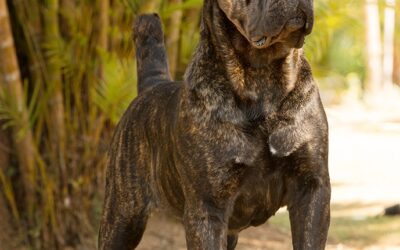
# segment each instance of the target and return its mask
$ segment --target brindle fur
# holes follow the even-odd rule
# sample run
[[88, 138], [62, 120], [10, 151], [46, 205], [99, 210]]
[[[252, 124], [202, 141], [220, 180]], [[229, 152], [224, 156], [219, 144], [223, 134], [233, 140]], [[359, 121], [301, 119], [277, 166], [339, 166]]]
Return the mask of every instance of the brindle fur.
[[[185, 229], [188, 249], [234, 249], [238, 239], [238, 233], [245, 228], [262, 224], [282, 206], [287, 206], [289, 211], [294, 249], [324, 250], [329, 224], [330, 183], [328, 169], [328, 125], [317, 87], [312, 77], [311, 70], [301, 50], [303, 36], [311, 31], [306, 24], [302, 32], [285, 33], [282, 40], [264, 49], [254, 48], [251, 44], [245, 23], [241, 29], [234, 21], [238, 14], [227, 10], [230, 0], [205, 0], [203, 11], [200, 41], [182, 83], [172, 81], [169, 76], [160, 19], [155, 15], [142, 15], [137, 20], [134, 31], [137, 50], [139, 85], [140, 93], [127, 110], [116, 129], [110, 149], [106, 181], [106, 192], [99, 236], [99, 249], [133, 249], [139, 244], [150, 212], [156, 208], [165, 208], [181, 218]], [[305, 11], [308, 25], [313, 23], [307, 11], [313, 10], [311, 0], [299, 0], [299, 6], [309, 4]]]

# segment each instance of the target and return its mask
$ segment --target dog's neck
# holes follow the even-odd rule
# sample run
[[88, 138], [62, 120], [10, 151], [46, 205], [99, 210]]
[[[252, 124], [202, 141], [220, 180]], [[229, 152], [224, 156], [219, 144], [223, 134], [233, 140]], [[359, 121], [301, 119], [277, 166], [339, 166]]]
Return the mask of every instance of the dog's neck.
[[[302, 55], [302, 50], [288, 48], [280, 42], [264, 49], [257, 49], [251, 46], [249, 42], [244, 38], [219, 7], [216, 0], [205, 0], [202, 16], [201, 33], [200, 43], [192, 62], [186, 73], [186, 79], [189, 82], [199, 77], [193, 77], [198, 72], [204, 73], [197, 67], [213, 68], [213, 72], [217, 71], [224, 75], [231, 84], [238, 97], [242, 99], [257, 99], [257, 89], [262, 87], [254, 83], [251, 79], [264, 78], [267, 82], [270, 75], [274, 73], [274, 77], [282, 78], [280, 82], [289, 90], [293, 87], [297, 79], [299, 65], [299, 61]], [[214, 64], [210, 66], [210, 61]], [[215, 67], [220, 68], [215, 71]], [[205, 68], [205, 72], [210, 71]]]

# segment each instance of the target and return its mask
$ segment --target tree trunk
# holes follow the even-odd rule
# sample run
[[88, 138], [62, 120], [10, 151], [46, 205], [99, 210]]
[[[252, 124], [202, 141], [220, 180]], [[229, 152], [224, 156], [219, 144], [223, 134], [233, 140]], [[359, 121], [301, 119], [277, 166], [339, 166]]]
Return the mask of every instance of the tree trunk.
[[6, 4], [6, 0], [0, 0], [0, 75], [4, 90], [13, 102], [13, 108], [17, 109], [20, 117], [19, 122], [13, 129], [13, 139], [19, 163], [19, 169], [22, 179], [23, 186], [28, 217], [29, 222], [32, 218], [33, 212], [33, 208], [35, 204], [35, 164], [35, 148], [29, 124], [29, 116], [27, 111], [22, 88], [22, 84], [11, 28], [9, 20], [8, 11]]
[[383, 84], [385, 89], [389, 89], [393, 84], [394, 50], [394, 42], [395, 20], [395, 4], [396, 6], [395, 0], [386, 0], [385, 14], [384, 21], [385, 19], [384, 26], [384, 33], [383, 68]]
[[98, 41], [98, 46], [101, 50], [106, 51], [108, 50], [108, 39], [109, 19], [109, 0], [99, 0], [99, 11], [98, 28], [99, 26], [98, 33], [99, 38]]
[[393, 79], [394, 84], [399, 85], [400, 85], [400, 39], [396, 39], [398, 40], [395, 42], [394, 62]]
[[[394, 56], [394, 63], [393, 78], [393, 82], [398, 85], [400, 85], [400, 32], [395, 33], [395, 37]], [[400, 1], [397, 1], [395, 12], [396, 12], [395, 23], [395, 30], [397, 30], [397, 32], [400, 28]]]
[[[43, 58], [41, 52], [41, 39], [42, 31], [41, 26], [40, 9], [40, 5], [37, 1], [33, 0], [19, 0], [15, 1], [12, 1], [12, 5], [14, 8], [14, 12], [16, 17], [15, 20], [21, 28], [21, 36], [19, 40], [20, 45], [16, 44], [15, 47], [22, 46], [18, 49], [25, 52], [27, 58], [27, 62], [24, 62], [24, 66], [29, 65], [29, 85], [34, 86], [40, 88], [43, 84]], [[35, 138], [35, 141], [38, 141], [38, 138]]]
[[72, 34], [71, 35], [72, 29], [71, 24], [74, 20], [73, 19], [73, 15], [70, 14], [77, 10], [76, 9], [75, 1], [73, 0], [60, 0], [60, 9], [61, 13], [60, 18], [60, 28], [61, 34], [64, 38], [69, 39], [70, 39]]
[[380, 28], [379, 9], [377, 0], [366, 0], [365, 10], [366, 30], [367, 64], [367, 79], [365, 84], [365, 88], [366, 94], [371, 95], [381, 90], [382, 86], [382, 48]]
[[[175, 79], [178, 61], [179, 53], [179, 44], [181, 27], [182, 15], [182, 11], [181, 9], [177, 9], [172, 13], [170, 18], [168, 22], [168, 26], [166, 44], [167, 49], [170, 73], [173, 79]], [[171, 0], [168, 2], [172, 5], [178, 5], [182, 3], [182, 0]]]
[[[66, 161], [65, 163], [66, 155], [66, 135], [64, 111], [61, 65], [57, 60], [60, 55], [51, 53], [53, 51], [45, 51], [46, 68], [47, 78], [46, 77], [47, 88], [51, 94], [49, 101], [50, 114], [49, 121], [49, 135], [51, 142], [53, 154], [53, 159], [59, 169], [59, 179], [62, 187], [65, 187], [67, 180]], [[59, 4], [58, 0], [45, 0], [45, 9], [42, 16], [43, 20], [44, 44], [48, 46], [52, 44], [55, 48], [49, 47], [53, 49], [57, 52], [61, 52], [59, 46], [61, 39], [58, 23], [58, 16]]]
[[104, 53], [108, 51], [108, 45], [109, 47], [108, 41], [109, 19], [109, 10], [110, 4], [109, 0], [98, 0], [97, 12], [95, 36], [96, 36], [96, 57], [98, 60], [98, 65], [97, 70], [99, 80], [104, 80], [104, 66], [103, 59]]
[[[110, 0], [98, 0], [98, 14], [96, 36], [97, 34], [95, 41], [98, 41], [97, 47], [97, 51], [96, 57], [98, 61], [97, 70], [98, 79], [101, 81], [104, 81], [104, 68], [105, 62], [104, 64], [104, 59], [105, 52], [108, 52], [109, 46], [108, 34], [110, 22], [110, 17], [109, 13], [110, 7]], [[103, 128], [106, 119], [103, 113], [95, 113], [92, 115], [97, 116], [97, 121], [95, 126], [93, 126], [95, 129], [93, 138], [101, 139], [101, 135], [100, 134]], [[98, 141], [95, 141], [96, 145], [98, 144]]]
[[177, 68], [176, 74], [183, 75], [185, 70], [179, 66], [181, 65], [185, 65], [189, 62], [198, 41], [199, 35], [199, 15], [200, 17], [199, 9], [195, 8], [191, 8], [185, 10], [183, 14], [181, 28], [182, 30], [180, 36], [179, 53], [178, 67]]

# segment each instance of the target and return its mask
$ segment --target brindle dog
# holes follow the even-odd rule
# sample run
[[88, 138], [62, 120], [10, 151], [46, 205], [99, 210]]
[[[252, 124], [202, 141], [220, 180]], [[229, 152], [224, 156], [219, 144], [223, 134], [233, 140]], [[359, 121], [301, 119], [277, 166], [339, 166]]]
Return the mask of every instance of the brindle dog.
[[134, 32], [137, 51], [139, 86], [139, 95], [132, 103], [122, 118], [116, 130], [111, 146], [107, 171], [105, 204], [100, 228], [99, 249], [133, 249], [138, 245], [143, 234], [149, 213], [155, 208], [168, 208], [181, 218], [186, 232], [187, 249], [234, 249], [238, 239], [238, 233], [245, 228], [262, 224], [282, 206], [287, 206], [289, 211], [294, 249], [324, 250], [330, 218], [330, 183], [328, 169], [328, 127], [326, 117], [310, 68], [301, 50], [305, 36], [311, 32], [313, 24], [313, 0], [205, 0], [202, 16], [200, 41], [182, 83], [174, 82], [170, 79], [160, 20], [156, 15], [146, 15], [138, 17]]

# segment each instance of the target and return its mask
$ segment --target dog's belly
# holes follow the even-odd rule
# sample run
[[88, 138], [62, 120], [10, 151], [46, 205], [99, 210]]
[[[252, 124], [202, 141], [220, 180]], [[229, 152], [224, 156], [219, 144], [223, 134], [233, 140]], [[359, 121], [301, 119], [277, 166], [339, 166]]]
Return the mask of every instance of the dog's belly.
[[267, 173], [261, 174], [256, 168], [245, 180], [234, 205], [234, 209], [229, 221], [229, 230], [232, 232], [238, 232], [250, 226], [257, 226], [266, 222], [268, 218], [274, 215], [279, 208], [285, 205], [285, 190], [283, 173], [277, 171], [269, 174]]
[[183, 216], [184, 209], [185, 199], [181, 184], [178, 178], [178, 174], [170, 156], [171, 155], [164, 154], [164, 163], [158, 171], [158, 176], [157, 181], [159, 185], [159, 191], [158, 191], [161, 195], [160, 199], [161, 203], [159, 208], [163, 209], [179, 218]]

